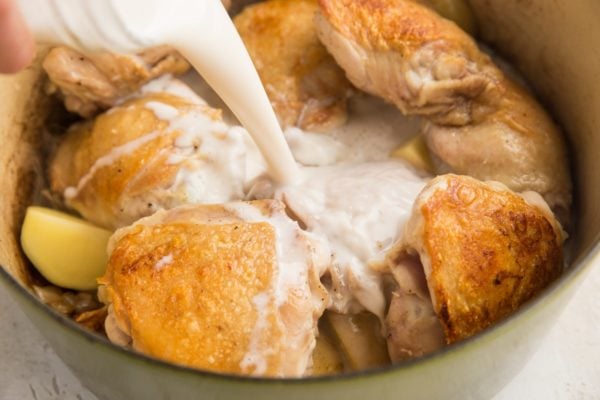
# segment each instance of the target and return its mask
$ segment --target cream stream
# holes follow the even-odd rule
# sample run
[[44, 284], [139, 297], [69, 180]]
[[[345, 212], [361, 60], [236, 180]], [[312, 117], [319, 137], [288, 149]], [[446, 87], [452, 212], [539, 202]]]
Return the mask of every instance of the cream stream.
[[189, 1], [185, 0], [108, 0], [104, 1], [90, 0], [18, 0], [21, 11], [38, 40], [45, 42], [65, 44], [85, 52], [103, 50], [119, 51], [129, 53], [160, 44], [169, 44], [181, 52], [224, 101], [252, 136], [268, 165], [270, 174], [277, 183], [286, 184], [294, 182], [298, 177], [298, 168], [285, 141], [280, 127], [252, 61], [230, 18], [220, 0]]

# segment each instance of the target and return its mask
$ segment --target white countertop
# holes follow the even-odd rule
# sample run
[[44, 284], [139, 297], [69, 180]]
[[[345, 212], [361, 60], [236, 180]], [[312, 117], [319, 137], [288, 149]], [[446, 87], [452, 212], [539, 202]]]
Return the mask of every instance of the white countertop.
[[[542, 344], [539, 350], [519, 374], [494, 400], [532, 399], [560, 400], [600, 399], [600, 264], [591, 272]], [[0, 400], [96, 400], [95, 396], [85, 389], [59, 359], [36, 329], [0, 287]]]

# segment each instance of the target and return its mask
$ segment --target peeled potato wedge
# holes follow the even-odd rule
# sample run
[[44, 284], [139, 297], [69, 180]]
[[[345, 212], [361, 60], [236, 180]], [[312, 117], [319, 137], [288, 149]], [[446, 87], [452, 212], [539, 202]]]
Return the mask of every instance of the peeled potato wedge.
[[406, 161], [416, 168], [429, 173], [433, 173], [433, 166], [429, 151], [423, 138], [420, 134], [413, 138], [399, 147], [391, 153], [391, 157], [404, 159]]
[[65, 288], [79, 290], [91, 290], [97, 287], [96, 279], [104, 274], [108, 258], [106, 251], [108, 240], [112, 233], [73, 216], [55, 210], [33, 206], [28, 208], [22, 228], [21, 237], [22, 248], [29, 259], [42, 275], [52, 284]]
[[330, 338], [321, 332], [316, 341], [316, 345], [313, 351], [313, 362], [311, 375], [316, 376], [331, 375], [343, 372], [344, 368], [342, 359], [338, 351], [332, 343]]
[[380, 330], [380, 325], [377, 317], [372, 314], [364, 312], [362, 313], [349, 315], [332, 312], [327, 312], [325, 316], [329, 325], [329, 328], [338, 343], [346, 361], [349, 370], [360, 370], [388, 365], [390, 361], [385, 340], [381, 337]]

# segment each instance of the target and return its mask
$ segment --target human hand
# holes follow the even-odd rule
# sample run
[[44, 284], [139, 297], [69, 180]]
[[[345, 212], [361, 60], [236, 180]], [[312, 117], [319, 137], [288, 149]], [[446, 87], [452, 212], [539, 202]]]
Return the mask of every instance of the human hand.
[[27, 27], [23, 18], [14, 0], [0, 0], [0, 73], [13, 73], [18, 71], [28, 65], [32, 60], [34, 53], [34, 45], [33, 38]]

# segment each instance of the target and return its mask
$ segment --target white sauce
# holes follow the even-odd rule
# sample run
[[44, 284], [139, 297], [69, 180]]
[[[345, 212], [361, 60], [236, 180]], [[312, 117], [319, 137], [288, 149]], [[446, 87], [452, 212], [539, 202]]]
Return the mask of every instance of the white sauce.
[[150, 101], [145, 104], [145, 107], [151, 110], [159, 119], [164, 120], [171, 120], [179, 115], [179, 111], [174, 107], [164, 103], [155, 101]]
[[168, 93], [180, 97], [193, 104], [205, 105], [207, 104], [203, 97], [198, 95], [192, 88], [185, 83], [177, 79], [174, 79], [169, 73], [151, 81], [146, 84], [140, 89], [139, 94], [134, 94], [137, 96], [155, 93]]
[[120, 158], [133, 152], [145, 144], [159, 137], [161, 133], [158, 131], [154, 131], [114, 148], [107, 154], [97, 159], [87, 173], [83, 176], [80, 179], [75, 187], [66, 187], [63, 194], [66, 200], [76, 197], [83, 188], [94, 176], [98, 170], [114, 163]]
[[[267, 325], [268, 307], [272, 306], [276, 310], [287, 302], [289, 293], [305, 293], [309, 297], [308, 277], [311, 260], [327, 263], [329, 252], [326, 242], [308, 233], [303, 234], [313, 238], [313, 243], [317, 243], [316, 248], [310, 250], [300, 235], [300, 229], [297, 223], [291, 220], [284, 214], [277, 213], [266, 217], [258, 208], [246, 203], [231, 203], [225, 205], [225, 209], [233, 213], [239, 218], [247, 222], [267, 222], [275, 229], [276, 245], [277, 268], [268, 290], [255, 296], [253, 300], [257, 314], [257, 319], [250, 340], [249, 347], [240, 365], [243, 371], [258, 376], [266, 372], [266, 357], [272, 353], [268, 338], [265, 337]], [[298, 368], [297, 375], [302, 374], [308, 362], [308, 357]]]
[[240, 363], [240, 366], [243, 372], [247, 373], [251, 372], [252, 375], [259, 376], [264, 375], [267, 369], [267, 362], [266, 358], [268, 350], [266, 343], [265, 335], [268, 328], [267, 320], [268, 314], [266, 311], [270, 301], [269, 295], [265, 293], [260, 293], [253, 298], [253, 302], [257, 313], [257, 319], [250, 338], [250, 342], [248, 348], [244, 357]]
[[168, 130], [181, 133], [175, 140], [173, 151], [170, 155], [168, 160], [170, 164], [181, 164], [173, 184], [169, 190], [174, 193], [181, 193], [187, 203], [221, 203], [240, 199], [244, 196], [243, 188], [246, 177], [246, 162], [245, 157], [247, 150], [243, 132], [238, 129], [232, 129], [221, 120], [215, 120], [201, 110], [192, 110], [180, 114], [177, 109], [167, 104], [156, 101], [145, 102], [145, 107], [153, 111], [157, 118], [169, 122]]
[[[332, 307], [341, 313], [364, 308], [383, 318], [385, 303], [379, 275], [369, 266], [382, 263], [385, 253], [398, 237], [410, 213], [414, 200], [425, 185], [427, 181], [401, 161], [338, 165], [337, 166], [303, 169], [303, 176], [298, 185], [283, 187], [275, 190], [275, 197], [283, 200], [290, 209], [305, 225], [307, 230], [328, 239], [333, 256], [333, 264], [330, 272], [333, 282], [330, 292], [333, 302]], [[354, 304], [355, 299], [360, 305]]]
[[307, 166], [323, 166], [335, 164], [341, 159], [344, 146], [329, 136], [319, 133], [306, 132], [296, 127], [289, 127], [284, 132], [285, 138], [292, 151], [295, 159], [301, 164]]
[[167, 254], [169, 255], [164, 256], [154, 265], [154, 269], [158, 271], [162, 269], [166, 266], [171, 264], [172, 263], [174, 259], [172, 254]]
[[333, 301], [331, 308], [343, 312], [368, 309], [382, 318], [385, 307], [380, 278], [369, 266], [380, 263], [386, 250], [398, 237], [410, 212], [414, 200], [429, 178], [423, 173], [417, 172], [402, 161], [388, 159], [391, 151], [414, 135], [419, 129], [420, 119], [404, 117], [393, 107], [376, 98], [365, 95], [351, 97], [349, 105], [350, 117], [347, 124], [329, 133], [317, 133], [305, 132], [297, 128], [289, 128], [284, 132], [295, 158], [303, 165], [320, 167], [301, 168], [301, 177], [297, 184], [278, 187], [266, 178], [255, 180], [247, 193], [248, 199], [277, 197], [284, 200], [289, 208], [301, 219], [309, 231], [326, 238], [329, 242], [335, 261], [329, 271], [332, 281], [329, 291]]

